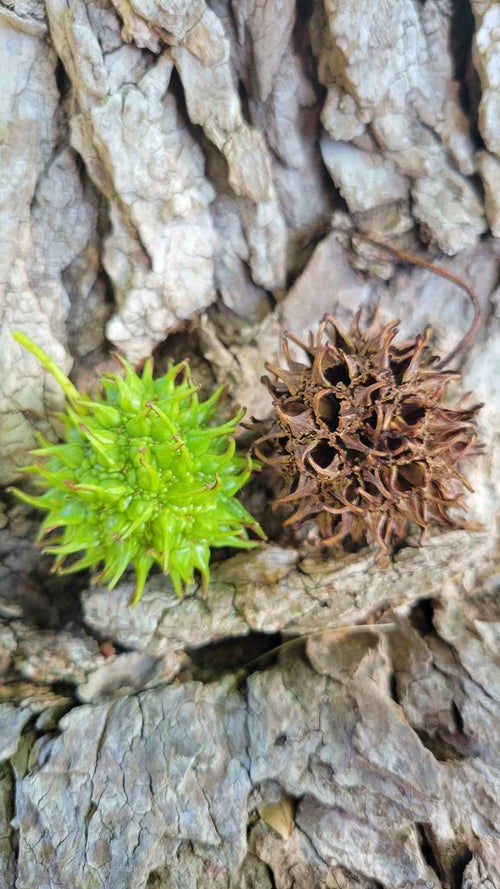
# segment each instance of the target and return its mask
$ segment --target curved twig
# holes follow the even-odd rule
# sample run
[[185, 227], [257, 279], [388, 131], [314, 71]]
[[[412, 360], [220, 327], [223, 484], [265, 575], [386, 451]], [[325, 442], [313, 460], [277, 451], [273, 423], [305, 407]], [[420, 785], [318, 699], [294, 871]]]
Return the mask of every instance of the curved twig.
[[408, 252], [392, 245], [375, 235], [356, 232], [352, 234], [384, 249], [402, 261], [427, 269], [439, 276], [450, 281], [459, 287], [468, 295], [474, 310], [474, 316], [471, 326], [464, 336], [448, 355], [443, 358], [435, 368], [441, 370], [462, 351], [469, 346], [477, 332], [480, 322], [480, 309], [478, 299], [472, 288], [456, 275], [429, 261], [419, 258]]
[[252, 668], [261, 661], [266, 658], [274, 656], [297, 645], [308, 641], [309, 639], [329, 633], [333, 635], [338, 635], [340, 641], [343, 635], [351, 635], [357, 633], [362, 633], [375, 632], [383, 630], [395, 630], [398, 626], [396, 622], [382, 622], [380, 623], [373, 623], [342, 625], [327, 625], [317, 630], [302, 634], [288, 640], [276, 646], [247, 662], [242, 667], [242, 669]]

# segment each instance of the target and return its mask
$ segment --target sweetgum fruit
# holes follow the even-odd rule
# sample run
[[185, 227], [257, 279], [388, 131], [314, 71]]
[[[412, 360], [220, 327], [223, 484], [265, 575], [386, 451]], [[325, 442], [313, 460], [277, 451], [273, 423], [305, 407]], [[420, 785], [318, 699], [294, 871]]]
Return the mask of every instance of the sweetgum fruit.
[[[454, 528], [466, 526], [451, 507], [461, 507], [463, 490], [472, 488], [457, 468], [467, 455], [477, 451], [475, 419], [481, 405], [466, 406], [467, 396], [453, 407], [444, 401], [448, 383], [461, 377], [458, 372], [436, 369], [439, 358], [429, 353], [430, 327], [414, 339], [396, 346], [397, 322], [381, 325], [378, 308], [369, 328], [361, 330], [359, 311], [346, 333], [334, 318], [326, 314], [315, 337], [307, 344], [286, 333], [283, 348], [288, 367], [265, 365], [272, 376], [262, 380], [271, 394], [275, 410], [265, 434], [254, 445], [256, 456], [283, 477], [283, 490], [274, 505], [289, 511], [285, 524], [299, 527], [305, 522], [315, 518], [320, 538], [327, 544], [357, 546], [372, 542], [378, 546], [378, 562], [386, 565], [397, 544], [404, 540], [411, 525], [419, 526], [423, 535], [433, 526]], [[305, 363], [292, 359], [287, 341], [298, 343], [307, 358]]]
[[113, 589], [129, 565], [135, 569], [136, 585], [129, 604], [137, 604], [152, 566], [156, 564], [170, 576], [178, 596], [192, 580], [196, 569], [201, 575], [203, 591], [208, 587], [211, 547], [253, 548], [257, 542], [248, 538], [248, 528], [263, 538], [262, 529], [235, 496], [250, 477], [255, 461], [237, 454], [233, 435], [245, 411], [240, 411], [222, 425], [208, 425], [216, 413], [223, 387], [218, 388], [208, 400], [200, 401], [186, 361], [171, 366], [163, 377], [154, 380], [152, 360], [147, 360], [140, 377], [122, 357], [124, 376], [108, 374], [101, 380], [102, 392], [92, 400], [78, 392], [55, 362], [23, 333], [16, 333], [14, 338], [35, 355], [60, 383], [67, 397], [66, 410], [60, 414], [64, 441], [56, 444], [40, 437], [41, 447], [32, 452], [37, 462], [23, 470], [34, 475], [43, 493], [37, 496], [11, 488], [22, 501], [47, 511], [38, 538], [45, 551], [57, 556], [52, 570], [63, 574], [101, 566], [93, 579]]

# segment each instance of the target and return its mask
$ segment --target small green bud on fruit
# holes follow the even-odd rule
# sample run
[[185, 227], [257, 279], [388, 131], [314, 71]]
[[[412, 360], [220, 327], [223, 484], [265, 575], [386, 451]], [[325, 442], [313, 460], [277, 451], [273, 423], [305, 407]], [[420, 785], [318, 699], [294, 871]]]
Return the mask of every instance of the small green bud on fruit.
[[[13, 338], [38, 358], [60, 384], [67, 398], [66, 411], [59, 415], [63, 428], [63, 443], [54, 444], [40, 436], [40, 447], [32, 452], [37, 461], [23, 470], [36, 476], [43, 493], [36, 496], [10, 488], [22, 501], [47, 511], [37, 541], [56, 558], [53, 570], [62, 574], [102, 565], [95, 579], [113, 589], [130, 563], [136, 573], [136, 587], [129, 604], [135, 605], [140, 599], [150, 569], [156, 563], [171, 579], [178, 596], [193, 579], [194, 570], [200, 571], [204, 592], [209, 584], [210, 547], [254, 548], [258, 543], [248, 538], [247, 528], [264, 538], [261, 527], [234, 496], [249, 479], [256, 462], [236, 454], [233, 436], [244, 410], [219, 426], [206, 425], [216, 413], [222, 386], [207, 400], [200, 403], [187, 361], [171, 366], [162, 378], [153, 379], [151, 358], [145, 364], [141, 376], [120, 356], [125, 375], [106, 374], [101, 382], [103, 393], [92, 400], [77, 390], [54, 361], [23, 333], [15, 332]], [[78, 554], [76, 561], [65, 561]]]

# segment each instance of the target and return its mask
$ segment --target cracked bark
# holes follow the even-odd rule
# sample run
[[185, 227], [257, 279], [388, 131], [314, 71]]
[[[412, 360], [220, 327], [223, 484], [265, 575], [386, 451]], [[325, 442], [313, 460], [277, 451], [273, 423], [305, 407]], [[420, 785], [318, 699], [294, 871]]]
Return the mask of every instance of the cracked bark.
[[[0, 172], [0, 483], [15, 481], [38, 432], [55, 437], [62, 394], [10, 335], [18, 327], [40, 342], [87, 389], [113, 364], [104, 338], [136, 363], [156, 349], [157, 363], [191, 357], [195, 374], [208, 389], [224, 381], [231, 399], [262, 419], [270, 406], [259, 380], [265, 359], [275, 360], [284, 328], [303, 338], [327, 310], [347, 326], [356, 308], [380, 303], [384, 318], [400, 317], [402, 339], [432, 323], [434, 350], [447, 354], [468, 326], [470, 308], [450, 282], [398, 264], [351, 233], [369, 231], [433, 259], [468, 281], [477, 292], [484, 322], [462, 363], [462, 388], [486, 403], [478, 422], [486, 453], [469, 468], [469, 511], [482, 530], [431, 536], [421, 549], [411, 539], [384, 572], [375, 565], [373, 552], [325, 555], [309, 549], [308, 537], [288, 539], [265, 506], [274, 482], [261, 476], [243, 495], [270, 532], [267, 547], [214, 562], [208, 598], [176, 598], [167, 577], [153, 576], [136, 611], [124, 607], [132, 588], [125, 580], [111, 593], [88, 585], [88, 577], [54, 578], [33, 542], [37, 520], [4, 495], [0, 513], [0, 875], [1, 888], [210, 889], [316, 889], [491, 889], [500, 885], [498, 721], [498, 496], [500, 473], [498, 434], [498, 253], [500, 176], [498, 130], [498, 8], [494, 2], [377, 2], [217, 0], [184, 1], [0, 2]], [[286, 644], [277, 654], [267, 651], [281, 638]]]

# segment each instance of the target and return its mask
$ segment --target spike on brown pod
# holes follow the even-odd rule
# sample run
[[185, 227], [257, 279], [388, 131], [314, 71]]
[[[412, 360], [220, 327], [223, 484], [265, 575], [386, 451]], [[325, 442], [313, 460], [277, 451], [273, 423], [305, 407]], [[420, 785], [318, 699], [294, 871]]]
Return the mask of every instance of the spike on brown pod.
[[[378, 563], [387, 563], [395, 545], [405, 539], [411, 522], [425, 535], [430, 527], [460, 528], [466, 525], [449, 512], [451, 507], [462, 506], [463, 489], [472, 489], [457, 467], [467, 455], [477, 451], [475, 418], [482, 405], [467, 406], [468, 395], [453, 407], [443, 402], [449, 383], [461, 377], [459, 372], [442, 369], [447, 362], [429, 353], [430, 327], [412, 341], [394, 344], [399, 322], [382, 325], [378, 307], [368, 328], [361, 329], [359, 311], [346, 333], [330, 314], [322, 319], [317, 335], [306, 344], [291, 334], [284, 334], [284, 353], [289, 367], [265, 366], [272, 375], [261, 378], [272, 397], [276, 415], [254, 446], [256, 456], [283, 476], [284, 486], [273, 506], [283, 506], [290, 513], [284, 524], [296, 526], [315, 518], [321, 540], [332, 545], [375, 543], [379, 547]], [[291, 359], [288, 343], [292, 341], [305, 352], [307, 364]]]

